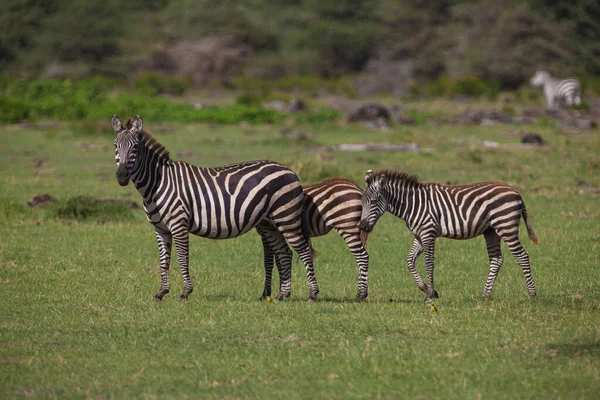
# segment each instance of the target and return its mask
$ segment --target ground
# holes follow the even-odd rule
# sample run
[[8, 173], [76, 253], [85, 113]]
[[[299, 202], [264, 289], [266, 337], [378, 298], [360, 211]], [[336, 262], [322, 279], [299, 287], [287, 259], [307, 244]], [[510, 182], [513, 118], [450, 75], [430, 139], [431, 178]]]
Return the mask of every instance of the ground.
[[[88, 123], [0, 127], [0, 280], [4, 284], [0, 296], [0, 395], [4, 398], [278, 398], [595, 398], [600, 388], [600, 281], [597, 268], [600, 243], [598, 195], [600, 184], [600, 131], [558, 128], [546, 119], [525, 129], [539, 133], [549, 143], [545, 146], [519, 147], [518, 125], [466, 126], [425, 124], [392, 127], [390, 131], [370, 130], [360, 124], [334, 124], [294, 127], [305, 135], [282, 135], [276, 126], [173, 125], [168, 129], [148, 121], [146, 126], [171, 152], [172, 157], [208, 167], [245, 160], [269, 158], [291, 165], [306, 183], [334, 175], [355, 179], [362, 187], [366, 169], [391, 168], [419, 174], [423, 180], [458, 183], [500, 179], [521, 191], [541, 245], [535, 246], [521, 229], [521, 239], [530, 255], [538, 296], [528, 298], [522, 272], [504, 245], [505, 263], [489, 300], [478, 298], [489, 270], [483, 238], [464, 241], [438, 240], [436, 250], [437, 314], [427, 308], [403, 262], [412, 242], [403, 221], [386, 214], [369, 237], [369, 299], [360, 305], [353, 302], [357, 288], [357, 267], [343, 240], [334, 233], [313, 240], [318, 256], [314, 264], [321, 291], [318, 302], [311, 304], [302, 263], [294, 263], [292, 297], [284, 302], [260, 302], [264, 274], [259, 236], [253, 232], [237, 239], [222, 241], [192, 238], [190, 267], [195, 288], [187, 304], [176, 301], [183, 284], [177, 264], [172, 265], [172, 291], [161, 304], [151, 300], [158, 287], [158, 253], [154, 235], [141, 210], [83, 218], [59, 218], [69, 199], [79, 196], [122, 198], [141, 201], [133, 186], [121, 188], [115, 180], [113, 136], [107, 118], [101, 127]], [[418, 153], [318, 152], [314, 149], [344, 143], [418, 143]], [[29, 208], [25, 202], [47, 192], [58, 201], [45, 207]], [[501, 144], [495, 148], [484, 147], [484, 140]]]

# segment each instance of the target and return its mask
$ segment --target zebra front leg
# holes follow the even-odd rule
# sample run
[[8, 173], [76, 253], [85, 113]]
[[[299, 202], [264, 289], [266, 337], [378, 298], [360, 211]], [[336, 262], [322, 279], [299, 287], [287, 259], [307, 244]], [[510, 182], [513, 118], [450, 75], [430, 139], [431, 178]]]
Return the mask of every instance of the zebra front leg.
[[188, 267], [189, 257], [189, 234], [187, 228], [183, 227], [183, 228], [173, 233], [173, 237], [176, 249], [183, 280], [183, 291], [179, 299], [181, 301], [186, 301], [193, 290], [193, 286]]
[[486, 241], [487, 249], [490, 265], [490, 272], [481, 294], [484, 298], [489, 296], [492, 290], [494, 283], [503, 263], [503, 259], [501, 251], [501, 238], [493, 230], [489, 230], [484, 233], [484, 237]]
[[170, 260], [172, 245], [172, 235], [169, 233], [163, 233], [156, 231], [156, 235], [159, 249], [160, 269], [160, 288], [158, 293], [154, 297], [154, 301], [161, 301], [164, 296], [169, 292], [170, 287], [169, 276]]
[[264, 258], [265, 280], [263, 293], [260, 300], [265, 300], [271, 296], [272, 282], [272, 274], [274, 263], [274, 255], [266, 235], [257, 229], [257, 230], [261, 236], [263, 246]]
[[[422, 292], [427, 293], [428, 287], [423, 281], [421, 277], [416, 268], [416, 261], [423, 251], [423, 247], [418, 239], [415, 238], [412, 245], [406, 260], [406, 265], [408, 269], [411, 273], [419, 290], [424, 291]], [[437, 291], [433, 290], [433, 298], [439, 298]]]
[[436, 293], [434, 286], [434, 257], [435, 239], [429, 239], [425, 240], [422, 240], [422, 243], [424, 255], [425, 266], [427, 277], [427, 281], [425, 302], [428, 303], [432, 301], [432, 299], [436, 297]]

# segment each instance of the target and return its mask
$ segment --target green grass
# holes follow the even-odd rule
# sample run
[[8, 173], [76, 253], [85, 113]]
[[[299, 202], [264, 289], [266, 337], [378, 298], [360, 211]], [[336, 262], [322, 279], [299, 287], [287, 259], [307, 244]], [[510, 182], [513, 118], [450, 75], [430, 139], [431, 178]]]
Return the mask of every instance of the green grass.
[[[299, 126], [312, 136], [303, 142], [280, 135], [278, 126], [237, 126], [175, 125], [172, 133], [158, 133], [159, 124], [147, 126], [170, 149], [172, 157], [207, 166], [268, 157], [297, 167], [306, 182], [337, 174], [362, 182], [366, 169], [393, 168], [420, 174], [423, 180], [463, 183], [481, 180], [506, 180], [522, 192], [541, 244], [537, 247], [522, 234], [523, 242], [530, 255], [538, 296], [528, 299], [521, 271], [504, 246], [505, 263], [489, 300], [478, 298], [488, 273], [484, 239], [436, 242], [436, 287], [440, 295], [437, 313], [431, 313], [403, 263], [412, 241], [403, 221], [385, 214], [370, 237], [370, 296], [364, 304], [355, 304], [357, 268], [343, 241], [333, 233], [313, 241], [317, 251], [316, 270], [321, 292], [317, 304], [307, 303], [308, 291], [302, 264], [294, 263], [292, 298], [280, 303], [258, 302], [263, 283], [262, 250], [257, 233], [226, 241], [192, 238], [190, 263], [195, 289], [187, 304], [176, 301], [183, 284], [176, 263], [172, 267], [172, 291], [161, 304], [151, 300], [158, 287], [158, 253], [154, 234], [142, 211], [119, 212], [102, 224], [95, 218], [59, 219], [57, 211], [79, 196], [128, 198], [142, 203], [134, 187], [120, 188], [115, 179], [113, 136], [107, 120], [104, 129], [87, 124], [64, 124], [44, 129], [22, 129], [16, 126], [0, 126], [0, 299], [0, 397], [5, 398], [391, 398], [596, 398], [600, 385], [600, 280], [597, 273], [600, 244], [598, 195], [578, 193], [583, 187], [600, 187], [600, 131], [594, 130], [571, 136], [551, 126], [532, 126], [550, 145], [539, 149], [483, 148], [477, 144], [486, 139], [509, 145], [520, 140], [504, 133], [522, 127], [433, 126], [396, 127], [389, 132], [368, 131], [360, 125]], [[313, 147], [366, 141], [388, 143], [413, 142], [436, 151], [413, 154], [353, 153], [315, 154]], [[32, 209], [23, 204], [35, 195], [48, 192], [58, 200], [54, 206]], [[589, 183], [578, 187], [577, 178]]]

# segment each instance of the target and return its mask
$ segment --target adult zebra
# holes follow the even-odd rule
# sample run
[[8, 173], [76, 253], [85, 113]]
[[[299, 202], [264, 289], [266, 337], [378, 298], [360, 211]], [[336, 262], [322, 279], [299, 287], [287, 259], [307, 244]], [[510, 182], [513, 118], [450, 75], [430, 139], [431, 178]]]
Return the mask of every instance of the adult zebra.
[[[401, 172], [384, 170], [373, 173], [370, 169], [364, 178], [367, 185], [362, 201], [361, 230], [371, 231], [381, 215], [387, 211], [404, 220], [415, 238], [405, 263], [412, 274], [419, 289], [426, 293], [426, 302], [438, 297], [434, 284], [433, 274], [434, 268], [434, 245], [436, 237], [445, 237], [455, 239], [469, 239], [484, 234], [490, 263], [490, 272], [482, 292], [484, 298], [489, 295], [503, 262], [500, 244], [503, 239], [523, 270], [529, 295], [534, 296], [536, 292], [529, 262], [529, 257], [519, 240], [519, 225], [521, 216], [525, 222], [529, 237], [534, 243], [539, 244], [539, 240], [528, 221], [525, 204], [520, 194], [508, 185], [497, 182], [483, 182], [466, 185], [443, 185], [436, 183], [421, 183], [416, 176]], [[419, 255], [424, 252], [427, 284], [423, 282], [415, 267], [415, 262]]]
[[[368, 233], [357, 228], [361, 214], [361, 202], [363, 191], [352, 180], [337, 178], [302, 187], [305, 194], [303, 212], [307, 222], [309, 236], [316, 237], [324, 235], [335, 229], [345, 241], [358, 264], [359, 270], [357, 302], [364, 301], [368, 295], [368, 254], [365, 248], [368, 237]], [[268, 230], [264, 226], [257, 228], [263, 239], [265, 275], [265, 287], [263, 293], [263, 299], [270, 299], [272, 274], [275, 256], [280, 277], [288, 277], [291, 270], [292, 255], [282, 235], [274, 229]]]
[[[288, 168], [275, 162], [263, 160], [212, 168], [201, 168], [182, 161], [171, 161], [167, 149], [143, 129], [143, 123], [139, 115], [124, 126], [116, 114], [111, 120], [111, 126], [116, 133], [115, 148], [117, 166], [116, 177], [121, 186], [127, 185], [130, 179], [141, 194], [148, 220], [154, 227], [159, 247], [160, 263], [160, 289], [153, 299], [160, 301], [169, 291], [169, 272], [171, 248], [174, 241], [183, 278], [184, 288], [179, 300], [187, 300], [193, 288], [188, 266], [189, 233], [213, 239], [221, 239], [237, 237], [256, 227], [267, 226], [277, 230], [290, 244], [299, 255], [306, 268], [311, 300], [315, 300], [319, 290], [314, 273], [310, 242], [306, 227], [302, 222], [302, 201], [304, 196], [297, 175]], [[287, 292], [281, 293], [282, 298], [289, 296], [292, 287], [289, 280], [281, 285]]]
[[541, 70], [537, 70], [534, 76], [531, 78], [530, 82], [533, 87], [542, 88], [548, 109], [555, 109], [562, 105], [570, 106], [574, 104], [578, 106], [581, 102], [581, 87], [579, 82], [574, 78], [559, 79], [552, 77], [547, 71]]

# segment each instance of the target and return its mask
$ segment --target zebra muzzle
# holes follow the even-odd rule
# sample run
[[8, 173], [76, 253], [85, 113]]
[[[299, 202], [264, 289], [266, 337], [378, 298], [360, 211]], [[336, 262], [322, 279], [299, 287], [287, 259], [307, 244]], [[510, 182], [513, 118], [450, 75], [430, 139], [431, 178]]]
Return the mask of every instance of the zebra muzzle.
[[360, 221], [358, 225], [359, 229], [366, 232], [370, 232], [372, 231], [372, 227], [371, 227], [366, 219], [364, 219]]

